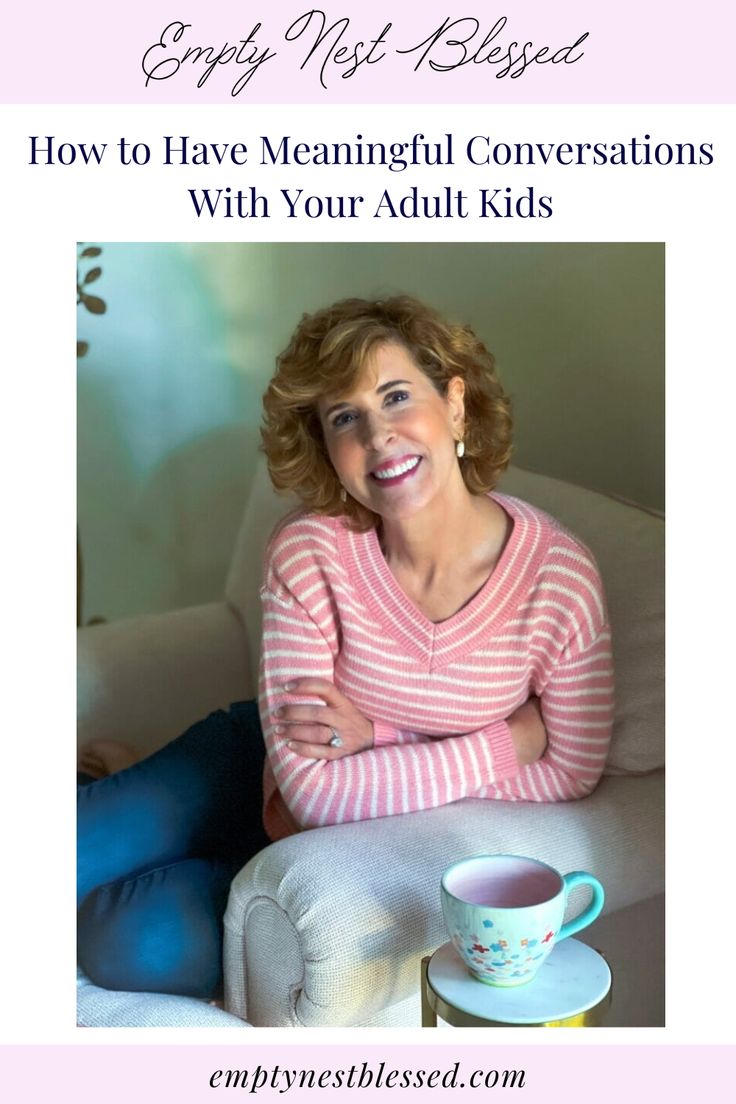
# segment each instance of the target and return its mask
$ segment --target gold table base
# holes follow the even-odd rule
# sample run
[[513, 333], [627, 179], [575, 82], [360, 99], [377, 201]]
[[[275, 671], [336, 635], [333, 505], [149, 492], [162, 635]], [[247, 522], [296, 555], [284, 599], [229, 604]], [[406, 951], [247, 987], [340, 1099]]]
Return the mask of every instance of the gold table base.
[[596, 1027], [604, 1025], [605, 1016], [612, 1002], [612, 987], [600, 1002], [587, 1010], [567, 1018], [539, 1023], [518, 1025], [485, 1019], [465, 1012], [449, 1004], [434, 991], [428, 979], [428, 967], [432, 956], [424, 956], [421, 961], [421, 1005], [422, 1027], [437, 1027], [437, 1016], [452, 1026], [458, 1027]]

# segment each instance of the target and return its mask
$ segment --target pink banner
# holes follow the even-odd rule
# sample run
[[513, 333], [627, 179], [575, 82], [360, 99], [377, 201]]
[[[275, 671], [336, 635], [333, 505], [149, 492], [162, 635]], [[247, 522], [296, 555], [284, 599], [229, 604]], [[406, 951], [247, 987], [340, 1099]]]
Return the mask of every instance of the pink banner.
[[676, 1100], [720, 1101], [732, 1098], [733, 1049], [728, 1047], [546, 1046], [505, 1046], [503, 1033], [490, 1034], [487, 1045], [382, 1046], [336, 1045], [316, 1047], [296, 1046], [171, 1046], [15, 1047], [3, 1051], [3, 1087], [9, 1100], [49, 1101], [71, 1091], [77, 1104], [128, 1104], [135, 1100], [171, 1100], [184, 1104], [216, 1099], [289, 1100], [321, 1099], [328, 1095], [334, 1100], [387, 1098], [393, 1091], [399, 1100], [440, 1096], [451, 1091], [454, 1099], [481, 1102], [490, 1095], [511, 1093], [529, 1104], [552, 1104], [584, 1096], [602, 1104], [620, 1104], [621, 1100], [653, 1101], [676, 1090]]
[[229, 0], [213, 0], [207, 6], [192, 0], [133, 0], [119, 10], [93, 0], [70, 0], [62, 5], [20, 5], [13, 10], [14, 35], [6, 40], [1, 71], [2, 101], [10, 103], [464, 103], [732, 103], [734, 84], [730, 48], [734, 25], [734, 5], [718, 0], [704, 0], [695, 7], [631, 0], [603, 4], [582, 0], [505, 0], [451, 4], [444, 0], [427, 0], [420, 4], [381, 0], [369, 4], [328, 0], [319, 9], [302, 0], [258, 0], [245, 4]]

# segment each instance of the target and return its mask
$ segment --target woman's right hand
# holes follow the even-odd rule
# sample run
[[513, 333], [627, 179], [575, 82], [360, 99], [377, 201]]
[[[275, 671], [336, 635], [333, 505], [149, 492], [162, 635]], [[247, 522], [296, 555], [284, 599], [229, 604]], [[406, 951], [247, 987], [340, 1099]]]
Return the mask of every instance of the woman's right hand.
[[[287, 693], [321, 698], [325, 705], [285, 705], [275, 710], [272, 716], [277, 725], [273, 732], [285, 737], [290, 750], [306, 758], [329, 760], [340, 759], [371, 748], [374, 742], [373, 723], [360, 712], [330, 680], [306, 677], [286, 683], [283, 688]], [[333, 735], [339, 737], [339, 746], [332, 746], [329, 739]]]
[[541, 711], [540, 703], [538, 697], [532, 696], [508, 717], [507, 720], [520, 766], [525, 766], [535, 762], [542, 758], [547, 746], [547, 735]]

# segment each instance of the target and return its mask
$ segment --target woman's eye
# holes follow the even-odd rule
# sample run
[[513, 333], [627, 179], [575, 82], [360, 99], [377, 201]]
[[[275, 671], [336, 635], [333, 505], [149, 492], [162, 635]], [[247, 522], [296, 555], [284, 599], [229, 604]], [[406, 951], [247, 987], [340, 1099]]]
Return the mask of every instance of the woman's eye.
[[406, 391], [393, 391], [388, 394], [386, 398], [386, 403], [392, 405], [406, 401], [409, 397], [409, 393]]
[[354, 418], [354, 414], [348, 411], [344, 411], [337, 415], [333, 420], [332, 424], [333, 428], [341, 428], [351, 422]]

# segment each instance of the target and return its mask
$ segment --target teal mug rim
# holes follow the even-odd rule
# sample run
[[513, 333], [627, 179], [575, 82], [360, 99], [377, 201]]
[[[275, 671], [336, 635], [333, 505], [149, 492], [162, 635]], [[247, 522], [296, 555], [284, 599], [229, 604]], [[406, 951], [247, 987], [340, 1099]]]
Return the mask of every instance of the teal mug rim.
[[[543, 861], [528, 856], [511, 853], [486, 853], [477, 855], [471, 855], [455, 861], [445, 870], [441, 878], [441, 891], [454, 901], [475, 908], [483, 908], [501, 911], [517, 912], [527, 909], [534, 909], [543, 904], [548, 904], [565, 892], [566, 885], [563, 875], [555, 868]], [[515, 906], [493, 905], [480, 905], [467, 901], [453, 893], [447, 886], [445, 880], [456, 867], [475, 860], [500, 858], [520, 859], [524, 861], [544, 868], [556, 876], [559, 882], [558, 891], [551, 896], [529, 905]]]

